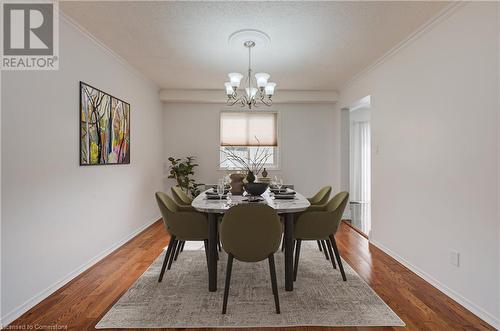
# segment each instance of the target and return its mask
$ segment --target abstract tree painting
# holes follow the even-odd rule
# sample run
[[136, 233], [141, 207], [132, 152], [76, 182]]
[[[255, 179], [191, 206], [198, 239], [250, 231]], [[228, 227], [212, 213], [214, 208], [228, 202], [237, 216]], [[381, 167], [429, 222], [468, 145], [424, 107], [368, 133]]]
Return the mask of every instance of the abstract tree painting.
[[128, 164], [130, 163], [130, 105], [125, 102], [106, 93], [80, 81], [80, 165]]

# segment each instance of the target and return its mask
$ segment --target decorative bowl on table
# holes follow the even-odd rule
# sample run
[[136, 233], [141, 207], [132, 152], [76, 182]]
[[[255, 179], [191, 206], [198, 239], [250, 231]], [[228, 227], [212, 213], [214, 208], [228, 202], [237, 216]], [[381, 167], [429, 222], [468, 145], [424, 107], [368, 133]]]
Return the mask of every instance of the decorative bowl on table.
[[269, 185], [268, 183], [256, 182], [252, 183], [245, 183], [244, 186], [245, 191], [249, 194], [253, 196], [259, 196], [263, 194], [265, 192]]

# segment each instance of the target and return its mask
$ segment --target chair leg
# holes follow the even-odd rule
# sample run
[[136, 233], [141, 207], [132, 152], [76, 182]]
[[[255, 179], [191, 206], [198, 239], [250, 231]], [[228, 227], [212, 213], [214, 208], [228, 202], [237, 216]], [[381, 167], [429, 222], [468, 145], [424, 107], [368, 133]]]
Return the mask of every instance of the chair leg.
[[325, 242], [324, 240], [319, 241], [321, 242], [321, 245], [323, 249], [323, 251], [325, 255], [326, 260], [329, 260], [328, 254]]
[[174, 257], [174, 261], [177, 261], [178, 256], [181, 250], [182, 245], [184, 241], [179, 241], [177, 245], [177, 249], [176, 249]]
[[332, 263], [333, 268], [336, 269], [336, 266], [334, 254], [332, 250], [332, 246], [330, 241], [329, 240], [325, 240], [328, 250], [330, 258], [330, 259]]
[[224, 292], [223, 303], [222, 314], [226, 314], [228, 297], [230, 284], [231, 275], [233, 260], [233, 255], [229, 253], [228, 256], [227, 267], [226, 272], [225, 287]]
[[285, 242], [284, 237], [285, 236], [282, 236], [281, 251], [282, 252], [284, 252], [284, 247], [285, 249], [284, 240]]
[[208, 241], [206, 238], [204, 241], [204, 249], [206, 258], [207, 266], [208, 268]]
[[268, 258], [270, 270], [272, 287], [275, 302], [276, 312], [278, 314], [280, 314], [280, 309], [278, 291], [277, 285], [276, 274], [274, 259], [274, 255], [272, 253]]
[[222, 252], [221, 244], [219, 234], [217, 234], [217, 243], [218, 251], [221, 252]]
[[317, 244], [320, 252], [321, 250], [322, 252], [322, 248], [319, 240], [317, 240]]
[[174, 239], [172, 243], [172, 250], [170, 255], [168, 264], [167, 269], [168, 270], [172, 269], [171, 268], [172, 263], [174, 259], [175, 252], [177, 248], [178, 242], [180, 242], [176, 239]]
[[171, 236], [171, 239], [168, 246], [162, 266], [158, 281], [159, 282], [161, 282], [163, 278], [166, 267], [170, 257], [171, 253], [173, 249], [174, 243], [176, 237], [175, 236]]
[[336, 238], [332, 235], [330, 238], [330, 241], [333, 247], [334, 252], [338, 263], [339, 265], [339, 269], [340, 269], [343, 281], [346, 281], [346, 277], [342, 263], [340, 256], [335, 239]]
[[181, 252], [183, 252], [185, 244], [185, 241], [183, 241], [181, 247]]
[[297, 239], [296, 242], [295, 254], [294, 269], [294, 274], [293, 279], [295, 282], [297, 278], [298, 266], [300, 254], [301, 242], [302, 241], [301, 239]]

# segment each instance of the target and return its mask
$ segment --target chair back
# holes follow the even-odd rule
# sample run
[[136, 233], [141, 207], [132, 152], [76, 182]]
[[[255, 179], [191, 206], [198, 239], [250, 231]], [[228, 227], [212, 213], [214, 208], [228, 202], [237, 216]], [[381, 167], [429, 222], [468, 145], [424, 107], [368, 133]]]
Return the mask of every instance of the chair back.
[[349, 199], [349, 193], [344, 191], [335, 195], [328, 203], [326, 208], [327, 212], [331, 213], [331, 217], [334, 224], [334, 230], [331, 234], [335, 234], [342, 219], [343, 214], [346, 206]]
[[192, 199], [183, 191], [181, 187], [177, 186], [173, 186], [175, 187], [171, 187], [172, 194], [176, 202], [182, 205], [191, 205], [192, 201]]
[[313, 196], [309, 200], [311, 204], [312, 205], [320, 205], [325, 204], [327, 203], [332, 190], [331, 186], [326, 186], [322, 188]]
[[262, 261], [278, 250], [281, 239], [282, 227], [280, 220], [275, 210], [267, 205], [263, 204], [239, 204], [229, 209], [224, 216], [220, 228], [220, 237], [224, 250], [238, 260], [246, 262], [253, 262]]
[[178, 210], [177, 204], [168, 195], [163, 192], [156, 192], [155, 194], [156, 200], [163, 218], [163, 220], [168, 229], [168, 223], [167, 225], [168, 220], [172, 218], [174, 213]]

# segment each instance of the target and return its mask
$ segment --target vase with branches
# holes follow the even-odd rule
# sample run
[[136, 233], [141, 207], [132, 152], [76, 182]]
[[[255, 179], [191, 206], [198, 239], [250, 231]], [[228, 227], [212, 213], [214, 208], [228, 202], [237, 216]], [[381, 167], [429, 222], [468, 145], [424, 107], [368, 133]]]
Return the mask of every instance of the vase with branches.
[[220, 150], [225, 156], [225, 160], [223, 160], [223, 163], [227, 161], [231, 163], [235, 168], [241, 171], [246, 173], [246, 178], [249, 183], [253, 183], [258, 175], [262, 171], [268, 160], [273, 154], [266, 148], [262, 148], [259, 144], [255, 153], [252, 158], [250, 154], [246, 157], [239, 156], [235, 151], [234, 146], [229, 146], [229, 148]]
[[195, 157], [189, 156], [184, 159], [169, 157], [168, 160], [170, 161], [169, 174], [168, 178], [175, 179], [178, 186], [182, 188], [187, 194], [193, 197], [197, 196], [200, 192], [199, 187], [205, 184], [197, 183], [192, 177], [194, 174], [194, 168], [198, 166], [195, 162]]

